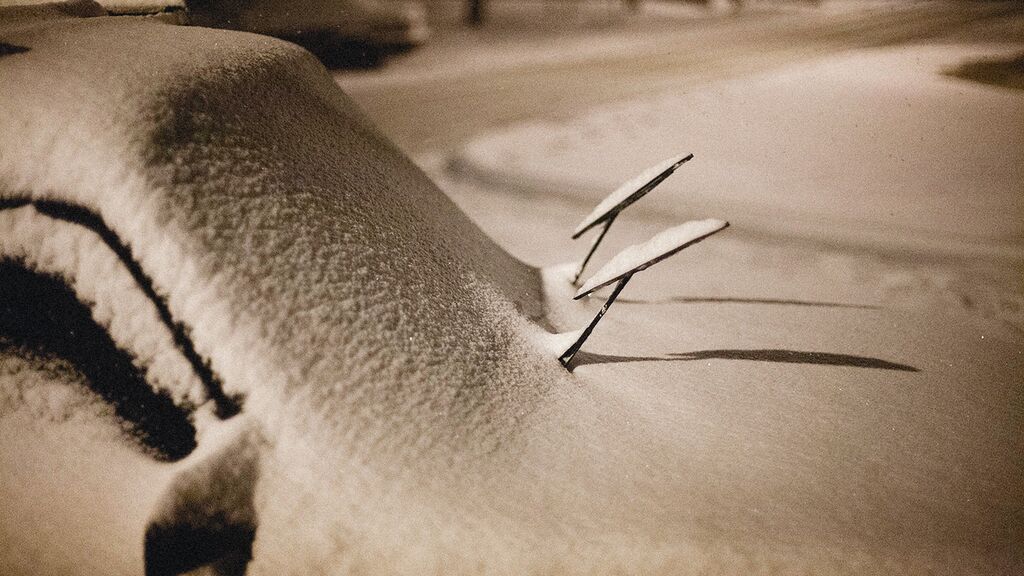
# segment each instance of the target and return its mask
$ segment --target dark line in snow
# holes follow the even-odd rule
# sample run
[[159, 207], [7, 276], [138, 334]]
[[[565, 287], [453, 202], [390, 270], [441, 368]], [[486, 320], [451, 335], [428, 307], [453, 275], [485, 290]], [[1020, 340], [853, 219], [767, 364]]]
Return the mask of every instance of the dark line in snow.
[[204, 385], [210, 398], [214, 401], [217, 415], [222, 418], [228, 418], [240, 412], [241, 407], [238, 399], [230, 397], [224, 392], [222, 383], [210, 366], [208, 361], [200, 356], [188, 334], [187, 327], [174, 319], [165, 301], [155, 290], [152, 279], [148, 276], [133, 256], [130, 248], [122, 242], [118, 235], [108, 227], [100, 216], [83, 207], [58, 201], [15, 198], [13, 199], [0, 199], [0, 209], [9, 209], [32, 204], [40, 213], [56, 219], [83, 226], [95, 232], [122, 262], [145, 295], [152, 301], [162, 322], [170, 331], [175, 343]]
[[581, 351], [576, 356], [575, 366], [594, 364], [609, 364], [629, 362], [666, 362], [716, 360], [737, 360], [784, 363], [879, 369], [910, 372], [919, 372], [919, 368], [878, 358], [845, 354], [811, 351], [802, 351], [783, 349], [723, 349], [721, 350], [705, 350], [670, 354], [666, 356], [626, 356], [601, 354]]
[[131, 436], [158, 460], [177, 461], [191, 453], [196, 448], [196, 431], [186, 414], [164, 391], [155, 389], [148, 384], [141, 370], [136, 367], [130, 354], [116, 344], [107, 331], [94, 320], [89, 306], [81, 301], [63, 278], [32, 270], [19, 260], [0, 258], [0, 353], [12, 353], [27, 359], [38, 368], [65, 376], [54, 360], [66, 362], [83, 377], [89, 389], [111, 406], [118, 417], [129, 425]]

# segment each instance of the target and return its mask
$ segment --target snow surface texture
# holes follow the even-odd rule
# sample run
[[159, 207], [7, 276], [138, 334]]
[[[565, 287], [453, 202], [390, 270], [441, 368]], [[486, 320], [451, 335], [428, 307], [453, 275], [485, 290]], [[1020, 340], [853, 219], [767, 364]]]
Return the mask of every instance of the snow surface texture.
[[[154, 491], [162, 485], [161, 465], [126, 445], [110, 407], [88, 389], [83, 377], [70, 365], [49, 362], [4, 350], [0, 352], [0, 504], [0, 536], [5, 544], [0, 554], [0, 573], [13, 576], [37, 574], [141, 574], [139, 538]], [[95, 426], [96, 419], [107, 426]]]
[[104, 16], [106, 12], [101, 5], [91, 0], [73, 0], [66, 2], [55, 2], [44, 0], [30, 0], [23, 2], [19, 0], [8, 2], [0, 2], [4, 24], [8, 26], [15, 23], [19, 20], [37, 20], [43, 18], [87, 17]]
[[112, 14], [134, 14], [138, 15], [149, 14], [153, 14], [169, 10], [184, 10], [186, 7], [184, 0], [103, 0], [98, 2], [107, 11]]
[[583, 284], [576, 293], [575, 298], [579, 298], [630, 274], [641, 271], [693, 243], [701, 240], [727, 227], [729, 223], [716, 219], [706, 219], [698, 221], [690, 221], [663, 231], [644, 243], [630, 246], [619, 252]]

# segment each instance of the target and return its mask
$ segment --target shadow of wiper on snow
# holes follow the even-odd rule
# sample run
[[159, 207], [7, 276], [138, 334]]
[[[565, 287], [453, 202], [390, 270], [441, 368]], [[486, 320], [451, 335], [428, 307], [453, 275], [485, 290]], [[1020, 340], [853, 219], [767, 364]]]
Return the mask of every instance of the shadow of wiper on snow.
[[1024, 53], [1020, 53], [1004, 58], [986, 58], [965, 62], [954, 68], [944, 71], [945, 75], [957, 78], [1000, 87], [1020, 90], [1024, 89]]
[[739, 360], [784, 363], [821, 365], [866, 368], [913, 372], [920, 372], [916, 367], [871, 357], [811, 351], [799, 351], [784, 349], [722, 349], [675, 353], [664, 356], [631, 356], [607, 355], [581, 351], [575, 357], [571, 367], [576, 367], [591, 364], [608, 364], [630, 362], [655, 361], [660, 362], [693, 361], [718, 359], [723, 360]]
[[29, 48], [8, 43], [4, 42], [0, 42], [0, 57], [8, 55], [23, 53], [29, 51]]
[[719, 298], [711, 297], [672, 297], [670, 298], [650, 300], [619, 298], [620, 302], [628, 304], [651, 304], [649, 305], [678, 303], [689, 304], [701, 304], [705, 303], [718, 304], [756, 304], [779, 305], [815, 307], [842, 308], [874, 310], [881, 308], [874, 305], [798, 300], [792, 299], [748, 298], [723, 297]]

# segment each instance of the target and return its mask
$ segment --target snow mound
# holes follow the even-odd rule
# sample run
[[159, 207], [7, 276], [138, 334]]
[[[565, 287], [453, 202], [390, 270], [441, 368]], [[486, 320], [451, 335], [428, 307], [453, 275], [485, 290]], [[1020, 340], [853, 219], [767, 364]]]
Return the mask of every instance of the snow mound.
[[716, 219], [706, 219], [697, 221], [690, 221], [662, 232], [643, 243], [630, 246], [621, 251], [602, 267], [581, 286], [573, 298], [578, 299], [600, 288], [608, 285], [628, 275], [641, 271], [689, 246], [694, 244], [727, 227], [729, 222]]
[[585, 328], [581, 328], [574, 330], [551, 334], [544, 334], [539, 340], [542, 347], [553, 357], [559, 357], [583, 335]]
[[[4, 40], [30, 50], [0, 59], [0, 100], [6, 113], [0, 119], [0, 184], [3, 196], [66, 202], [94, 211], [126, 244], [180, 319], [193, 327], [194, 335], [211, 358], [237, 338], [226, 325], [241, 323], [291, 349], [292, 359], [307, 369], [322, 359], [298, 342], [336, 338], [360, 349], [405, 351], [394, 331], [416, 333], [417, 316], [430, 310], [430, 330], [442, 330], [436, 310], [452, 310], [449, 320], [477, 324], [484, 311], [516, 305], [530, 315], [540, 314], [537, 272], [513, 259], [485, 236], [422, 173], [377, 133], [308, 53], [288, 43], [249, 34], [169, 26], [143, 19], [97, 17], [20, 26], [4, 33]], [[330, 321], [352, 328], [353, 321], [377, 335], [370, 341], [336, 335]], [[489, 286], [496, 301], [483, 301], [475, 285]], [[215, 315], [197, 301], [217, 301]], [[434, 341], [460, 341], [462, 333]]]

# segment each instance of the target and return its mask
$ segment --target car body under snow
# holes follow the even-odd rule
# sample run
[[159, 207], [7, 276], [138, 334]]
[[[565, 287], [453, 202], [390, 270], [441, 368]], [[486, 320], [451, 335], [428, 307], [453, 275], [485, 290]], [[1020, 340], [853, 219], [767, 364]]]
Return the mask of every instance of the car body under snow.
[[[484, 233], [364, 116], [309, 52], [268, 36], [171, 24], [147, 17], [111, 17], [80, 3], [0, 14], [0, 540], [1, 574], [471, 574], [1014, 573], [1022, 564], [1020, 429], [1020, 340], [965, 323], [952, 327], [909, 312], [858, 306], [772, 306], [752, 319], [750, 309], [686, 307], [686, 318], [632, 302], [648, 323], [620, 340], [625, 350], [665, 341], [692, 351], [633, 364], [593, 352], [583, 368], [569, 373], [548, 346], [553, 333], [587, 322], [601, 302], [573, 300], [572, 267], [538, 269], [513, 257]], [[912, 348], [928, 352], [909, 363], [780, 348], [780, 325], [806, 345], [837, 346], [855, 337], [886, 356]], [[746, 342], [747, 349], [707, 349], [714, 330]], [[806, 334], [823, 317], [840, 329]], [[770, 361], [751, 364], [752, 351]]]

